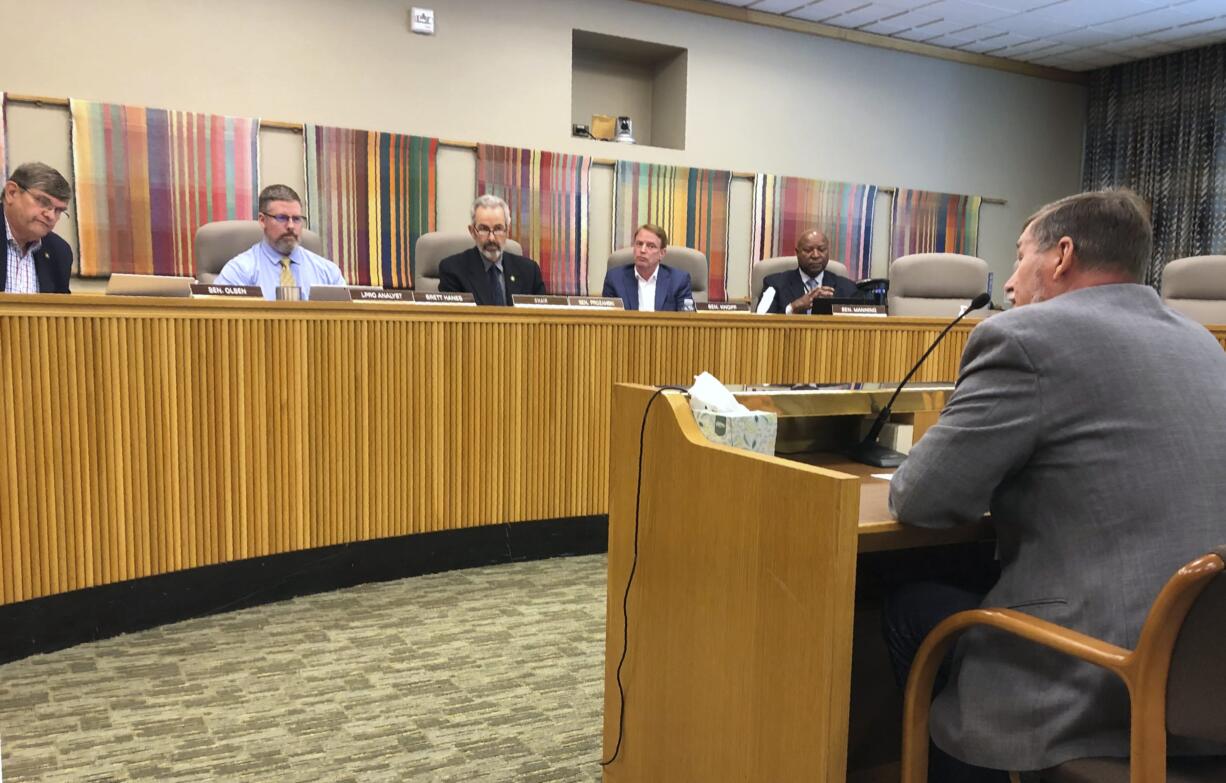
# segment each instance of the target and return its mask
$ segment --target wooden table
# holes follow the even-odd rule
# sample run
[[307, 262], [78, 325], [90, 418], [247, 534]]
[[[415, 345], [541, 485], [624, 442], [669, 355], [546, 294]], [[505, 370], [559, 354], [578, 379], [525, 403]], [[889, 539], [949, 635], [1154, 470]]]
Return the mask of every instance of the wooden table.
[[[611, 454], [605, 689], [604, 758], [618, 757], [605, 768], [605, 781], [845, 781], [857, 553], [968, 541], [987, 535], [984, 526], [935, 532], [905, 529], [890, 520], [887, 507], [888, 482], [868, 475], [882, 470], [858, 465], [832, 453], [807, 454], [801, 460], [762, 455], [709, 442], [698, 429], [684, 395], [666, 394], [651, 403], [653, 389], [620, 384], [615, 390]], [[833, 432], [846, 432], [844, 424], [883, 405], [890, 391], [844, 391], [807, 398], [790, 395], [742, 398], [750, 407], [812, 418]], [[913, 421], [919, 436], [943, 405], [948, 389], [904, 392], [893, 409]], [[821, 442], [821, 426], [807, 435]], [[638, 475], [642, 442], [642, 483]]]

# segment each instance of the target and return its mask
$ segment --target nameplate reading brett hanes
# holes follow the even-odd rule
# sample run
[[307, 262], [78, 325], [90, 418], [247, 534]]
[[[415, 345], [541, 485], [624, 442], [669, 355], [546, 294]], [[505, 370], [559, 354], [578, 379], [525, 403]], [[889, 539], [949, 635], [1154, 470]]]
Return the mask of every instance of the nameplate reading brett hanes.
[[750, 305], [745, 302], [695, 302], [695, 309], [698, 311], [729, 312], [750, 312]]
[[263, 290], [258, 286], [225, 285], [205, 284], [193, 284], [190, 289], [193, 296], [219, 296], [242, 297], [263, 297]]
[[414, 302], [418, 304], [443, 305], [476, 305], [475, 299], [471, 293], [463, 292], [414, 292]]

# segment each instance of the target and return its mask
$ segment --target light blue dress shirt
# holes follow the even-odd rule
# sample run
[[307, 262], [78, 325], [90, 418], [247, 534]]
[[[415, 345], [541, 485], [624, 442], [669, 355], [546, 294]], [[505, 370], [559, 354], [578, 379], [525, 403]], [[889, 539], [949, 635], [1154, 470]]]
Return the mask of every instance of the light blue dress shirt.
[[[215, 281], [215, 285], [259, 285], [266, 299], [272, 300], [276, 298], [276, 290], [280, 284], [281, 274], [280, 260], [282, 255], [264, 239], [246, 251], [228, 261]], [[337, 264], [314, 253], [299, 245], [289, 255], [291, 260], [290, 269], [305, 298], [309, 299], [309, 289], [315, 285], [347, 285]]]

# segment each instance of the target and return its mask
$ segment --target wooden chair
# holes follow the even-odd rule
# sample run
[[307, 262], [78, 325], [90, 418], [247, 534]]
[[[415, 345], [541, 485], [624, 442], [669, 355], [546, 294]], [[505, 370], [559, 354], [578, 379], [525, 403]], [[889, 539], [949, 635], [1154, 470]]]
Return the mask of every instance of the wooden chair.
[[1014, 610], [982, 609], [961, 612], [946, 619], [931, 632], [919, 649], [907, 683], [904, 704], [902, 783], [924, 783], [927, 779], [929, 740], [928, 722], [933, 685], [939, 665], [960, 633], [974, 625], [989, 625], [1110, 670], [1123, 680], [1131, 696], [1131, 760], [1110, 758], [1078, 759], [1042, 772], [1042, 780], [1057, 783], [1189, 783], [1226, 781], [1226, 757], [1174, 757], [1167, 759], [1167, 734], [1226, 744], [1226, 712], [1220, 704], [1226, 691], [1226, 666], [1221, 657], [1226, 645], [1226, 579], [1215, 579], [1223, 571], [1226, 547], [1220, 547], [1180, 568], [1161, 590], [1144, 624], [1135, 650], [1131, 651]]

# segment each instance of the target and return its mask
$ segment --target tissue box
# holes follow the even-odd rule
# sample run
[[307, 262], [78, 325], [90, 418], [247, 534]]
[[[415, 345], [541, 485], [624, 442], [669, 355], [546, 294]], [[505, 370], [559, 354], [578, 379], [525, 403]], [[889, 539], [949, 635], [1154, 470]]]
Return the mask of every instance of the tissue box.
[[699, 428], [708, 439], [716, 443], [774, 456], [778, 424], [777, 416], [774, 412], [718, 413], [704, 409], [694, 410], [694, 416]]

